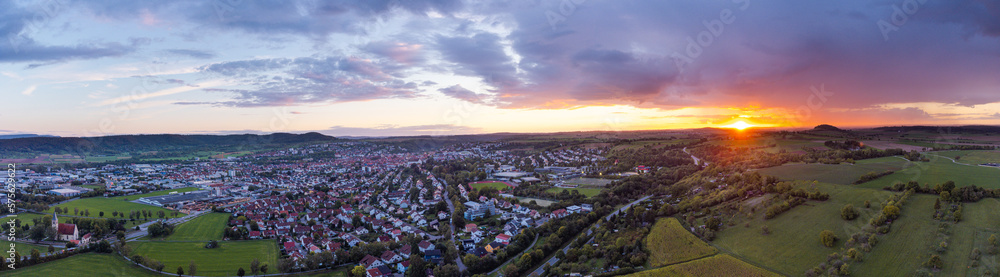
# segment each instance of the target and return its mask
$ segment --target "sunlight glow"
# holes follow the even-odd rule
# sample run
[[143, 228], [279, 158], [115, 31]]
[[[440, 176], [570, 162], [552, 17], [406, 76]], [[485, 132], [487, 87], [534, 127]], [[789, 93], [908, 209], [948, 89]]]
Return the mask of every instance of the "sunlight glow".
[[722, 127], [727, 128], [731, 128], [741, 130], [756, 126], [743, 121], [737, 121], [737, 122], [727, 125], [722, 126]]

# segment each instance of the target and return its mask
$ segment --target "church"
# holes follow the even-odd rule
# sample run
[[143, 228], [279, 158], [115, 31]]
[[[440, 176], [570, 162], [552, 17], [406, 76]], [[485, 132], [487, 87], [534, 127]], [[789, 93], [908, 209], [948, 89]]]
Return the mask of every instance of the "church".
[[58, 218], [56, 213], [53, 213], [52, 226], [56, 231], [56, 240], [63, 241], [79, 240], [79, 230], [75, 224], [64, 224], [58, 223]]

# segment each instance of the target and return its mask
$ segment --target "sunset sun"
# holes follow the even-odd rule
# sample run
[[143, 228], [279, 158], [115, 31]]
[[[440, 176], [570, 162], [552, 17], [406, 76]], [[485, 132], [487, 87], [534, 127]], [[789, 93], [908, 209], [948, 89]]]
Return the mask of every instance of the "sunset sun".
[[744, 121], [737, 121], [737, 122], [727, 125], [722, 126], [722, 127], [727, 128], [731, 128], [739, 130], [743, 130], [751, 127], [755, 127], [755, 125], [753, 125]]

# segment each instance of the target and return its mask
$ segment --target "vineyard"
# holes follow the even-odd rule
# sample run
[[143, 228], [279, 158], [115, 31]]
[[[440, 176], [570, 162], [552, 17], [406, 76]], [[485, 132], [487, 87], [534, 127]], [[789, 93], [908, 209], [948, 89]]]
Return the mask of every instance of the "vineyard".
[[692, 260], [712, 255], [718, 251], [683, 228], [676, 218], [663, 218], [656, 223], [650, 233], [645, 240], [646, 247], [651, 253], [649, 262], [654, 267], [669, 265]]

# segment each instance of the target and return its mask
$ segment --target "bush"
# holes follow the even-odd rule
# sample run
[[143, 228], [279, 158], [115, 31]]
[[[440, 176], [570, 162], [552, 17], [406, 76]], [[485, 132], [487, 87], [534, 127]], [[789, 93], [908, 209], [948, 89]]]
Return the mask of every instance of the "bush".
[[852, 204], [848, 204], [843, 207], [841, 211], [841, 215], [842, 219], [847, 220], [852, 220], [858, 217], [858, 211], [854, 208]]
[[823, 245], [827, 247], [833, 247], [835, 242], [838, 238], [836, 236], [832, 231], [828, 230], [825, 230], [820, 233], [820, 238]]
[[924, 262], [923, 266], [931, 268], [938, 269], [939, 269], [943, 267], [943, 262], [940, 256], [938, 255], [932, 255], [929, 259], [928, 261]]

